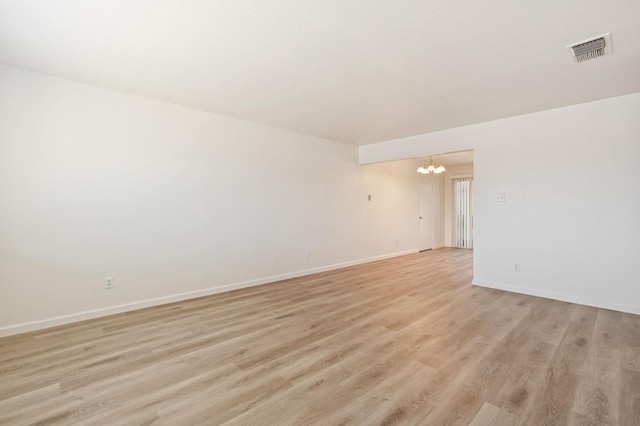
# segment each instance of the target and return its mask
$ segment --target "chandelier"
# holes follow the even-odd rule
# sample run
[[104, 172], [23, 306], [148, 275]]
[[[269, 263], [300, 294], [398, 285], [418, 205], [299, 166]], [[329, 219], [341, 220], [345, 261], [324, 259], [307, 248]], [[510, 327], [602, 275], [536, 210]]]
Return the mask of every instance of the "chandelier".
[[417, 171], [418, 173], [426, 175], [432, 173], [438, 174], [446, 171], [445, 167], [440, 164], [436, 166], [433, 161], [433, 157], [430, 157], [428, 163], [423, 163], [418, 167]]

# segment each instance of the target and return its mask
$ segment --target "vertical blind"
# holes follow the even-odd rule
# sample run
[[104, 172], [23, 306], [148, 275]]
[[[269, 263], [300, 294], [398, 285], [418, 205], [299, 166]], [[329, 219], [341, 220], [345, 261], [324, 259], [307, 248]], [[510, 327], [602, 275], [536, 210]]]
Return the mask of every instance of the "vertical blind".
[[455, 221], [454, 225], [455, 231], [455, 247], [460, 248], [473, 248], [473, 177], [466, 178], [457, 178], [453, 179], [454, 185], [454, 201]]

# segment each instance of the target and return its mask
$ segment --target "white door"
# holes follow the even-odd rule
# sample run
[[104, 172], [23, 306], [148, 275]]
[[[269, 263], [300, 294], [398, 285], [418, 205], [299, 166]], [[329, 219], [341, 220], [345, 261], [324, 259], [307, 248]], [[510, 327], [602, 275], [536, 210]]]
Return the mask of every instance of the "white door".
[[433, 249], [433, 191], [433, 184], [430, 182], [422, 182], [419, 186], [419, 251]]

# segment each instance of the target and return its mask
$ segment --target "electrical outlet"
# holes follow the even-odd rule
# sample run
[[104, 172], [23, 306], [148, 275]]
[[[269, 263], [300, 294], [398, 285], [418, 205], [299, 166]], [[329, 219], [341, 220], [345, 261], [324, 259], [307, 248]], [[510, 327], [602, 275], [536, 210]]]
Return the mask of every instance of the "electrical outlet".
[[103, 287], [107, 290], [115, 288], [114, 287], [114, 281], [113, 277], [106, 277], [105, 280], [105, 287]]
[[520, 264], [516, 264], [518, 263], [514, 264], [514, 271], [516, 272], [520, 272]]
[[395, 245], [398, 246], [400, 245], [399, 242], [400, 241], [396, 239], [395, 241]]
[[495, 202], [506, 202], [506, 193], [502, 192], [500, 192], [495, 194]]
[[306, 253], [306, 257], [307, 259], [311, 259], [311, 251], [307, 251]]
[[273, 256], [273, 264], [277, 264], [279, 263], [279, 259], [278, 256]]

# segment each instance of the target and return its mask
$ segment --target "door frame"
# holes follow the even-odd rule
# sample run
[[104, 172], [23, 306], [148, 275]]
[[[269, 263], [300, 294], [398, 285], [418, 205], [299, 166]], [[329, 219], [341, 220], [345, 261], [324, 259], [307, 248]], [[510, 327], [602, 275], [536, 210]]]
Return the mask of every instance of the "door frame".
[[[419, 223], [418, 234], [418, 250], [420, 252], [433, 249], [434, 243], [433, 233], [434, 229], [433, 223], [434, 219], [434, 204], [433, 200], [434, 196], [434, 188], [435, 184], [431, 178], [431, 176], [420, 177], [424, 180], [419, 183], [418, 194], [418, 218]], [[429, 229], [430, 240], [427, 244], [423, 239], [423, 227], [428, 225]], [[430, 187], [428, 196], [428, 200], [424, 200], [424, 187]], [[427, 202], [427, 212], [423, 211], [422, 206], [423, 201]]]

